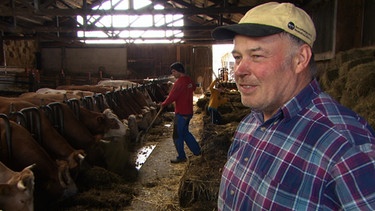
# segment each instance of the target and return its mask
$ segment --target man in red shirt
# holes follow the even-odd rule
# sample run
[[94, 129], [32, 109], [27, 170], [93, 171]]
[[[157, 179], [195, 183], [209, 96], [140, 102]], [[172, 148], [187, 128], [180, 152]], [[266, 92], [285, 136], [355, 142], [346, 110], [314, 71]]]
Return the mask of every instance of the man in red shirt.
[[191, 119], [193, 115], [193, 93], [196, 87], [195, 83], [192, 80], [189, 76], [185, 74], [185, 70], [183, 65], [179, 62], [175, 62], [170, 66], [172, 75], [177, 79], [174, 84], [168, 96], [165, 100], [161, 105], [162, 109], [171, 103], [175, 102], [175, 113], [173, 133], [173, 138], [174, 142], [178, 155], [176, 158], [171, 160], [171, 163], [177, 163], [186, 162], [187, 158], [184, 149], [184, 140], [187, 145], [194, 155], [200, 155], [201, 151], [200, 147], [194, 136], [190, 133], [189, 128], [189, 124]]

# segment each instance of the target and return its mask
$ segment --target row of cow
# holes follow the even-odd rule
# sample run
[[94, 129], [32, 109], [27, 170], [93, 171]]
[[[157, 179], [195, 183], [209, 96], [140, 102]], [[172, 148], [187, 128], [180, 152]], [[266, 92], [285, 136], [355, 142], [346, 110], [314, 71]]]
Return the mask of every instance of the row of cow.
[[[43, 209], [60, 199], [70, 197], [77, 193], [76, 179], [83, 165], [88, 166], [98, 165], [121, 175], [125, 175], [128, 170], [130, 159], [127, 147], [129, 142], [136, 140], [140, 131], [147, 129], [156, 113], [158, 103], [164, 100], [168, 92], [168, 87], [157, 83], [152, 83], [141, 85], [122, 86], [114, 85], [65, 86], [54, 89], [41, 89], [35, 92], [25, 93], [16, 97], [0, 97], [0, 111], [1, 115], [0, 124], [1, 133], [0, 146], [0, 161], [12, 171], [23, 172], [30, 165], [36, 165], [32, 168], [35, 178], [34, 200], [36, 204], [31, 207]], [[0, 209], [6, 209], [7, 203], [0, 201]], [[11, 197], [14, 201], [6, 200], [9, 204], [14, 204], [19, 197]], [[116, 150], [115, 154], [110, 150]], [[121, 159], [115, 156], [121, 155]]]

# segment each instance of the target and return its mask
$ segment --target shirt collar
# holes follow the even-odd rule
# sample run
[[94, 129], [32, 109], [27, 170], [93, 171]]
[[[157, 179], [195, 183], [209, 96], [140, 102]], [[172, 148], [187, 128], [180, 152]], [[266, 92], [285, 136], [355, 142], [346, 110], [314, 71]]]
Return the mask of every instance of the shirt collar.
[[318, 82], [316, 79], [313, 79], [301, 92], [294, 97], [281, 108], [281, 112], [283, 113], [285, 119], [289, 119], [293, 117], [298, 114], [301, 110], [307, 107], [315, 97], [319, 95], [322, 91]]

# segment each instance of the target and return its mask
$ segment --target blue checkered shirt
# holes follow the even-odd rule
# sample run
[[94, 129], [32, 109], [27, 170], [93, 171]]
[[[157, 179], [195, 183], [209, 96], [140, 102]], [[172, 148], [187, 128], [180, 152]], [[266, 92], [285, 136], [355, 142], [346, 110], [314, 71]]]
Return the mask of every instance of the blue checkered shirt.
[[228, 159], [223, 170], [218, 200], [218, 210], [254, 211], [261, 210], [375, 210], [375, 144], [374, 131], [365, 120], [355, 113], [339, 104], [321, 90], [317, 81], [313, 80], [305, 89], [287, 103], [270, 119], [264, 122], [261, 113], [253, 111], [241, 121], [235, 133], [233, 142], [228, 152]]

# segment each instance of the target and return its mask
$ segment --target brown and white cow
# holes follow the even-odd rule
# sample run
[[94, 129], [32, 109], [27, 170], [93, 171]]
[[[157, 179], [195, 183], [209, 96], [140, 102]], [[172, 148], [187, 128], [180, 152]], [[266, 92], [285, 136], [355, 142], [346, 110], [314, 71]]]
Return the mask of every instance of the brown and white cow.
[[[8, 123], [4, 120], [0, 118], [0, 132], [1, 136], [0, 161], [2, 162], [10, 168], [16, 171], [20, 171], [27, 166], [34, 164], [33, 170], [35, 178], [35, 202], [38, 206], [38, 207], [60, 199], [69, 197], [77, 193], [77, 187], [69, 172], [69, 167], [67, 161], [57, 161], [51, 158], [51, 157], [40, 145], [24, 127], [11, 120]], [[9, 134], [6, 130], [6, 125], [10, 125], [11, 131], [10, 135], [11, 139], [11, 147], [7, 141]]]
[[[94, 135], [104, 134], [109, 130], [118, 128], [117, 121], [112, 119], [107, 118], [106, 115], [101, 112], [93, 111], [79, 105], [79, 107], [76, 115], [73, 110], [73, 112], [81, 123]], [[51, 103], [58, 102], [63, 103], [65, 100], [63, 94], [40, 94], [33, 92], [29, 92], [21, 95], [18, 97], [22, 100], [32, 103], [37, 106], [42, 106], [47, 105]], [[72, 111], [70, 112], [66, 111], [68, 110], [67, 104], [62, 106], [65, 115], [70, 116]], [[66, 118], [69, 119], [71, 118]]]
[[128, 80], [102, 80], [98, 82], [98, 84], [99, 86], [114, 87], [117, 89], [122, 88], [131, 88], [139, 86], [139, 84]]
[[[137, 88], [126, 89], [122, 89], [105, 93], [106, 107], [111, 109], [120, 119], [125, 119], [132, 123], [128, 125], [136, 125], [137, 129], [131, 129], [132, 137], [137, 137], [139, 130], [143, 130], [147, 129], [152, 120], [156, 114], [155, 102], [153, 102], [145, 87], [135, 87]], [[26, 93], [19, 96], [22, 98], [28, 98], [28, 100], [43, 99], [44, 102], [48, 102], [48, 98], [57, 99], [61, 102], [65, 99], [64, 93], [68, 93], [68, 90], [62, 90], [60, 86], [60, 89], [56, 90], [53, 95], [51, 91], [45, 94], [33, 93]], [[91, 90], [95, 89], [99, 86], [84, 85], [86, 86], [64, 86], [64, 88], [82, 89]], [[89, 125], [86, 125], [95, 136], [94, 130], [100, 129], [97, 126], [93, 127]], [[84, 109], [81, 113], [83, 114], [87, 113]], [[84, 118], [80, 118], [81, 122], [85, 120]], [[40, 105], [40, 102], [34, 102], [34, 104], [39, 103]], [[92, 123], [91, 119], [88, 123]], [[135, 124], [134, 121], [134, 116], [135, 118]], [[142, 91], [138, 90], [141, 89]]]
[[62, 85], [55, 88], [58, 90], [74, 90], [89, 91], [95, 93], [100, 93], [104, 94], [107, 92], [113, 91], [114, 88], [109, 86], [95, 85]]
[[[130, 142], [129, 137], [125, 137], [126, 133], [128, 130], [128, 121], [133, 129], [134, 127], [134, 122], [131, 118], [127, 121], [122, 122], [111, 109], [105, 109], [102, 113], [94, 112], [84, 108], [80, 108], [78, 119], [66, 104], [62, 103], [52, 103], [48, 98], [47, 102], [62, 109], [63, 113], [63, 129], [62, 133], [71, 145], [76, 148], [83, 149], [85, 152], [85, 162], [91, 166], [95, 165], [100, 166], [116, 173], [121, 174], [124, 172], [124, 166], [129, 164], [130, 159], [128, 145], [124, 142]], [[38, 102], [33, 100], [38, 98], [21, 98], [34, 103]], [[91, 132], [95, 135], [96, 139], [94, 137], [90, 132]]]
[[[127, 122], [131, 133], [132, 140], [136, 140], [138, 134], [139, 128], [138, 124], [142, 123], [141, 117], [131, 110], [125, 108], [123, 104], [122, 107], [117, 107], [121, 104], [112, 105], [116, 102], [110, 102], [111, 106], [106, 107], [102, 112], [96, 112], [80, 106], [77, 113], [79, 121], [81, 121], [84, 126], [88, 128], [91, 133], [95, 136], [106, 133], [110, 130], [118, 130], [117, 121], [111, 118], [107, 118], [104, 113], [106, 109], [110, 108], [114, 114], [116, 114], [117, 118]], [[64, 94], [41, 94], [33, 92], [29, 92], [21, 95], [19, 97], [36, 105], [46, 105], [50, 103], [56, 102], [65, 102]], [[112, 106], [116, 106], [115, 108], [118, 112], [114, 111]], [[148, 122], [144, 123], [145, 127], [147, 127], [147, 123]], [[109, 94], [114, 94], [113, 92]]]
[[[80, 165], [80, 161], [82, 160], [83, 150], [78, 149], [74, 149], [67, 141], [53, 126], [48, 118], [43, 112], [39, 112], [40, 116], [41, 130], [41, 137], [42, 141], [41, 146], [50, 154], [52, 158], [67, 161], [69, 165], [70, 169], [78, 169]], [[35, 107], [35, 105], [31, 103], [18, 98], [14, 98], [0, 97], [0, 112], [12, 117], [13, 111], [19, 111], [22, 109]]]
[[0, 161], [0, 210], [6, 210], [29, 211], [34, 211], [34, 174], [31, 169], [34, 165], [27, 166], [22, 171], [18, 172], [14, 171], [10, 169]]
[[[44, 101], [44, 105], [40, 106], [45, 108], [44, 111], [50, 118], [54, 122], [54, 126], [59, 132], [73, 148], [78, 149], [86, 150], [93, 144], [103, 136], [95, 137], [100, 134], [103, 134], [107, 131], [112, 128], [118, 128], [117, 122], [108, 119], [104, 114], [96, 112], [90, 111], [87, 109], [80, 107], [78, 117], [67, 104], [58, 102], [54, 102], [53, 100], [45, 98]], [[23, 97], [20, 99], [29, 102], [37, 106], [38, 98], [27, 98]], [[56, 116], [53, 111], [61, 111], [61, 116], [58, 115]]]
[[[56, 94], [64, 94], [68, 96], [68, 98], [76, 98], [78, 99], [85, 96], [92, 96], [96, 93], [90, 91], [74, 90], [55, 89], [50, 88], [41, 88], [35, 91], [37, 92], [34, 93], [40, 94], [44, 94], [48, 95], [49, 94], [53, 95]], [[29, 93], [23, 93], [26, 95]]]
[[[99, 112], [103, 110], [109, 106], [106, 103], [105, 99], [103, 99], [103, 105], [98, 105], [95, 98], [98, 95], [92, 92], [76, 90], [68, 91], [70, 90], [56, 90], [48, 88], [48, 89], [50, 91], [41, 90], [37, 90], [37, 92], [27, 92], [20, 95], [19, 96], [20, 98], [29, 99], [34, 99], [33, 102], [35, 104], [40, 104], [44, 105], [49, 103], [52, 102], [57, 102], [66, 103], [70, 100], [78, 100], [79, 104], [83, 104], [88, 103], [87, 101], [91, 100], [92, 104], [86, 106], [91, 106], [91, 110]], [[47, 89], [47, 88], [43, 88], [43, 89]]]

